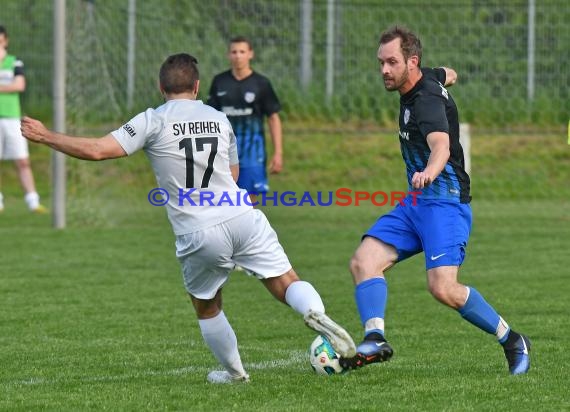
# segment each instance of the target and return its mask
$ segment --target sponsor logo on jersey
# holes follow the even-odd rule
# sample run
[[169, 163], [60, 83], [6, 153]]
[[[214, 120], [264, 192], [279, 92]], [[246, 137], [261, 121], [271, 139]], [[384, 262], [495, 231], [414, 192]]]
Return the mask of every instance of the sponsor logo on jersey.
[[251, 92], [246, 92], [244, 96], [245, 101], [248, 103], [252, 103], [255, 99], [255, 93]]
[[404, 112], [404, 124], [407, 124], [409, 120], [410, 116], [410, 112], [408, 108], [406, 108]]
[[441, 83], [439, 83], [440, 89], [441, 87], [441, 91], [442, 95], [446, 98], [447, 101], [449, 99], [448, 92], [445, 88]]
[[134, 127], [130, 124], [128, 123], [124, 125], [123, 128], [131, 137], [134, 137], [136, 134]]
[[252, 114], [253, 114], [253, 108], [247, 108], [239, 109], [232, 106], [225, 106], [221, 108], [222, 109], [220, 110], [228, 116], [248, 116]]
[[409, 132], [405, 131], [401, 131], [400, 129], [399, 134], [400, 138], [408, 141], [410, 140], [409, 136]]
[[223, 96], [227, 94], [227, 91], [219, 91], [216, 93], [218, 97], [219, 97]]

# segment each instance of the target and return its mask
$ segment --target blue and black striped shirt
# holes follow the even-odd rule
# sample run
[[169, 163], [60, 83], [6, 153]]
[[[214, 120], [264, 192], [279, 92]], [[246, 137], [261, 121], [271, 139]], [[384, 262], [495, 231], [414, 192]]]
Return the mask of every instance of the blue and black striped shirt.
[[457, 107], [452, 97], [444, 87], [445, 79], [445, 69], [422, 69], [423, 76], [415, 86], [408, 92], [400, 97], [399, 136], [402, 155], [406, 166], [408, 182], [410, 191], [414, 190], [411, 183], [414, 173], [422, 171], [426, 168], [431, 151], [427, 142], [428, 134], [434, 132], [444, 132], [449, 135], [450, 143], [450, 156], [444, 168], [438, 177], [428, 186], [421, 190], [420, 198], [429, 199], [446, 199], [463, 203], [469, 203], [471, 199], [470, 192], [470, 179], [464, 168], [464, 155], [459, 139], [459, 120]]

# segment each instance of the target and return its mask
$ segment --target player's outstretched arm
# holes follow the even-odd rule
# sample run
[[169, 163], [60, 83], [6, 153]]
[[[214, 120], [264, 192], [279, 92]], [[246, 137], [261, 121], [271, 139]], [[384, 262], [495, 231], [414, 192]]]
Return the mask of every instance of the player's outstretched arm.
[[103, 160], [127, 156], [127, 154], [114, 137], [110, 134], [100, 138], [74, 137], [48, 130], [41, 121], [25, 116], [21, 121], [21, 127], [22, 135], [29, 140], [38, 143], [47, 145], [53, 149], [74, 157], [85, 160]]

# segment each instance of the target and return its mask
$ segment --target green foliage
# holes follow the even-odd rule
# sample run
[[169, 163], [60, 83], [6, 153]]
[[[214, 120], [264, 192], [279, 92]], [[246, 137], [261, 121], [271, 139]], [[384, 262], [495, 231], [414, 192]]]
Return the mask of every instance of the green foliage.
[[[472, 124], [491, 130], [507, 130], [521, 124], [534, 131], [558, 132], [567, 122], [570, 101], [569, 94], [570, 73], [561, 62], [570, 60], [568, 21], [570, 10], [562, 0], [549, 0], [536, 3], [535, 99], [527, 101], [528, 1], [509, 2], [468, 0], [452, 1], [448, 0], [432, 1], [429, 6], [415, 0], [396, 2], [361, 0], [339, 0], [335, 1], [333, 44], [328, 44], [327, 27], [328, 1], [313, 0], [312, 54], [311, 59], [313, 74], [311, 85], [305, 91], [300, 87], [299, 75], [301, 42], [300, 1], [214, 0], [206, 2], [145, 0], [136, 2], [135, 75], [135, 95], [132, 107], [127, 109], [127, 0], [88, 0], [67, 1], [68, 119], [75, 124], [117, 120], [162, 102], [156, 87], [157, 70], [168, 54], [186, 51], [198, 56], [202, 75], [201, 98], [206, 99], [212, 75], [228, 68], [226, 53], [228, 40], [238, 34], [250, 36], [255, 50], [254, 68], [271, 79], [284, 105], [284, 116], [296, 119], [355, 119], [389, 125], [395, 117], [393, 106], [386, 108], [376, 57], [378, 39], [382, 30], [396, 23], [407, 25], [421, 36], [424, 47], [424, 66], [452, 66], [459, 74], [459, 82], [451, 91]], [[25, 107], [29, 113], [46, 114], [51, 113], [52, 2], [3, 0], [0, 21], [7, 21], [12, 35], [11, 47], [26, 63], [29, 86], [24, 98]], [[334, 48], [332, 96], [326, 96], [327, 49]]]

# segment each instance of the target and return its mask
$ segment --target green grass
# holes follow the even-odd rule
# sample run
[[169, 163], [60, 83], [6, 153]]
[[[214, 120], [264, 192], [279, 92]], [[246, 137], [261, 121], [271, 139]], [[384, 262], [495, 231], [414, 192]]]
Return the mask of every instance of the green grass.
[[[313, 374], [304, 355], [314, 335], [296, 313], [273, 300], [257, 281], [235, 272], [224, 292], [225, 310], [236, 331], [244, 361], [253, 381], [249, 385], [218, 387], [205, 383], [205, 374], [217, 365], [203, 344], [193, 312], [183, 290], [178, 265], [174, 257], [172, 235], [160, 216], [134, 228], [75, 228], [64, 231], [50, 230], [47, 217], [21, 216], [19, 223], [0, 221], [1, 245], [3, 253], [0, 392], [0, 409], [15, 411], [46, 410], [345, 410], [561, 410], [568, 409], [566, 366], [570, 359], [565, 347], [570, 333], [567, 321], [567, 256], [562, 247], [569, 238], [568, 221], [569, 204], [535, 203], [531, 212], [515, 203], [481, 203], [475, 207], [476, 224], [461, 280], [477, 287], [513, 326], [529, 334], [533, 341], [533, 366], [528, 376], [509, 377], [503, 355], [494, 339], [462, 321], [457, 314], [435, 302], [426, 291], [422, 257], [416, 257], [397, 266], [389, 275], [390, 294], [387, 315], [387, 332], [396, 352], [392, 361], [345, 375], [328, 378]], [[344, 324], [355, 337], [361, 337], [347, 263], [361, 233], [379, 212], [367, 207], [325, 208], [274, 208], [266, 210], [299, 273], [319, 289], [331, 315]]]
[[[417, 256], [396, 266], [388, 275], [387, 335], [396, 352], [392, 362], [372, 366], [341, 376], [321, 377], [311, 372], [305, 353], [315, 334], [303, 325], [300, 315], [272, 299], [258, 281], [235, 272], [224, 290], [224, 309], [238, 336], [242, 357], [252, 380], [249, 385], [216, 386], [205, 383], [206, 373], [218, 365], [203, 343], [194, 313], [183, 288], [179, 266], [174, 256], [174, 239], [162, 210], [149, 206], [144, 197], [128, 195], [128, 205], [107, 193], [134, 192], [112, 173], [116, 163], [88, 164], [96, 170], [105, 167], [113, 181], [105, 189], [94, 176], [88, 179], [106, 195], [91, 194], [97, 219], [75, 219], [64, 232], [51, 229], [49, 216], [28, 215], [17, 196], [10, 196], [0, 220], [0, 248], [3, 257], [0, 290], [0, 411], [148, 410], [207, 411], [220, 410], [311, 411], [331, 410], [450, 411], [570, 410], [567, 392], [568, 339], [568, 242], [570, 238], [570, 202], [557, 192], [558, 178], [569, 173], [564, 167], [549, 186], [549, 170], [557, 169], [552, 162], [568, 162], [563, 147], [545, 148], [545, 143], [518, 145], [518, 152], [490, 163], [483, 160], [505, 141], [489, 139], [478, 154], [476, 181], [487, 184], [473, 202], [474, 227], [460, 280], [476, 287], [514, 328], [529, 334], [533, 343], [531, 372], [526, 376], [509, 377], [502, 350], [492, 337], [464, 322], [455, 312], [437, 303], [426, 290], [423, 257]], [[330, 314], [358, 338], [362, 337], [347, 263], [363, 232], [388, 208], [358, 207], [272, 207], [265, 210], [298, 273], [319, 290]], [[333, 155], [350, 142], [335, 141], [331, 153], [315, 150], [313, 155], [289, 156], [287, 173], [272, 180], [277, 190], [312, 188], [311, 181], [321, 190], [343, 186], [391, 190], [403, 177], [394, 141], [387, 142], [380, 169], [361, 176], [359, 158], [368, 152], [373, 159], [382, 153], [372, 152], [374, 138], [366, 136], [340, 161]], [[509, 179], [504, 167], [526, 173], [550, 153], [557, 159], [539, 166], [547, 173], [535, 175], [543, 194], [529, 197], [517, 196], [524, 187], [523, 180]], [[291, 136], [289, 150], [301, 149], [308, 136]], [[325, 136], [315, 135], [312, 144], [324, 145]], [[37, 156], [37, 171], [47, 159]], [[385, 170], [387, 179], [378, 179], [376, 175]], [[108, 210], [98, 213], [98, 205], [107, 205]], [[9, 177], [3, 184], [15, 186]]]

